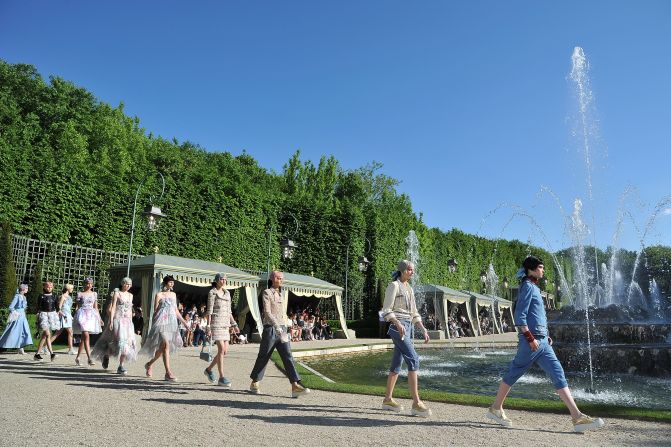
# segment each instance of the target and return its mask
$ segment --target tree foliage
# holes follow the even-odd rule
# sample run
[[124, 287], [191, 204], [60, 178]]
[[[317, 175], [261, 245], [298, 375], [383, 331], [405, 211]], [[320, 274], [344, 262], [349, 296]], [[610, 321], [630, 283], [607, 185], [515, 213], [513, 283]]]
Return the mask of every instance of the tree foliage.
[[[398, 180], [380, 173], [381, 164], [373, 162], [353, 170], [344, 170], [334, 157], [323, 157], [317, 164], [302, 160], [297, 150], [278, 173], [264, 169], [249, 154], [211, 153], [196, 144], [157, 137], [143, 129], [138, 118], [125, 115], [122, 104], [116, 107], [100, 102], [90, 92], [56, 76], [46, 82], [32, 65], [0, 63], [0, 160], [4, 173], [0, 188], [0, 220], [7, 220], [15, 233], [43, 240], [127, 252], [132, 219], [133, 201], [140, 185], [133, 252], [143, 254], [155, 252], [226, 263], [235, 267], [265, 271], [269, 247], [271, 266], [292, 272], [313, 275], [343, 286], [347, 275], [351, 310], [347, 318], [359, 318], [379, 308], [381, 295], [398, 260], [405, 257], [407, 232], [414, 229], [419, 237], [422, 262], [418, 269], [422, 282], [442, 284], [458, 289], [480, 290], [479, 273], [492, 262], [499, 277], [512, 279], [523, 257], [531, 252], [549, 260], [549, 253], [518, 241], [490, 240], [463, 233], [455, 229], [446, 232], [426, 226], [412, 210], [411, 198], [397, 191]], [[141, 210], [160, 194], [157, 171], [165, 175], [166, 189], [163, 199], [156, 203], [167, 216], [158, 232], [150, 233], [142, 224]], [[299, 245], [294, 259], [282, 260], [278, 241], [287, 236]], [[58, 266], [40, 265], [39, 281], [33, 285], [32, 294], [41, 292], [40, 280]], [[372, 265], [364, 275], [357, 271], [358, 257], [366, 255]], [[655, 250], [650, 251], [650, 264], [657, 269], [667, 268]], [[454, 257], [459, 265], [458, 272], [449, 272], [447, 262]]]

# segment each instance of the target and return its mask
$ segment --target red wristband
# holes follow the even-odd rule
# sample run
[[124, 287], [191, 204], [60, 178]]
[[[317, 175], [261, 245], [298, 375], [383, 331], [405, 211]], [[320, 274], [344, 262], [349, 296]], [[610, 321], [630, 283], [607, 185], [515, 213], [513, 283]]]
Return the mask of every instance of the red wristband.
[[526, 338], [527, 342], [532, 343], [535, 339], [532, 333], [528, 330], [524, 332], [523, 333], [524, 337]]

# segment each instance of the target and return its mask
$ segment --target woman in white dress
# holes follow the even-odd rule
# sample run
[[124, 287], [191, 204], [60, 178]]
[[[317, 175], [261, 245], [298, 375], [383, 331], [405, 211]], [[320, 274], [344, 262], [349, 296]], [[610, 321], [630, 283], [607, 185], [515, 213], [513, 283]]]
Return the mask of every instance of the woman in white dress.
[[162, 290], [156, 294], [152, 325], [140, 352], [144, 355], [148, 355], [153, 357], [145, 364], [146, 376], [152, 378], [152, 370], [153, 364], [162, 356], [165, 369], [165, 381], [177, 381], [170, 368], [170, 355], [183, 345], [179, 330], [178, 321], [179, 319], [186, 327], [187, 323], [179, 312], [176, 300], [176, 295], [172, 290], [174, 286], [174, 278], [171, 276], [166, 276], [163, 280]]

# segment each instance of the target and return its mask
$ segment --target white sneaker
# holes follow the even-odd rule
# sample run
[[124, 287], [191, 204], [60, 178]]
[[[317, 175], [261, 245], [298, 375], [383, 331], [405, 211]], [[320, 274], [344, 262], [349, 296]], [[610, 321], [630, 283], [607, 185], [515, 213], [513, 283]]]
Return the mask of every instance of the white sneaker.
[[487, 418], [493, 420], [500, 425], [508, 428], [512, 427], [512, 422], [506, 415], [503, 409], [501, 410], [495, 410], [490, 407], [486, 416]]
[[74, 348], [72, 348], [68, 350], [67, 353], [68, 355], [72, 355], [76, 354], [76, 350], [75, 352]]
[[22, 355], [26, 355], [25, 354], [24, 348], [19, 348], [18, 350], [18, 354]]
[[432, 411], [422, 402], [421, 401], [417, 403], [413, 403], [411, 410], [411, 414], [415, 416], [428, 418], [432, 415]]
[[382, 407], [382, 409], [399, 413], [403, 411], [404, 410], [403, 406], [396, 401], [392, 398], [388, 400], [383, 400]]
[[296, 384], [296, 385], [292, 390], [292, 398], [297, 398], [305, 395], [310, 393], [311, 391], [308, 387], [304, 387], [300, 384]]
[[577, 419], [573, 419], [574, 431], [580, 433], [584, 432], [588, 430], [597, 429], [604, 427], [604, 421], [600, 418], [593, 418], [587, 415], [583, 414]]

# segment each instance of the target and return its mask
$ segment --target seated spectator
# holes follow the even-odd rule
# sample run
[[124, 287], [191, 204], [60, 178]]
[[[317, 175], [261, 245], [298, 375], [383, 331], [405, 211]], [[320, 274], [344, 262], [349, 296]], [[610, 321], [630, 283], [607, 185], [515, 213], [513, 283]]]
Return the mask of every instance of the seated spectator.
[[333, 332], [326, 319], [322, 315], [321, 319], [322, 329], [324, 335], [324, 339], [332, 339], [333, 337]]
[[185, 318], [185, 320], [187, 324], [185, 328], [186, 330], [184, 342], [184, 346], [190, 346], [192, 345], [193, 337], [193, 332], [194, 328], [193, 321], [191, 316], [188, 312]]
[[236, 330], [236, 327], [231, 327], [229, 328], [230, 338], [230, 344], [240, 344], [240, 334], [239, 336]]
[[309, 317], [306, 322], [305, 321], [304, 332], [304, 338], [307, 340], [311, 341], [315, 340], [313, 331], [314, 329], [314, 323], [315, 321], [313, 316]]
[[142, 312], [142, 308], [138, 307], [134, 310], [134, 314], [132, 320], [133, 325], [135, 334], [141, 335], [144, 325], [144, 321]]

